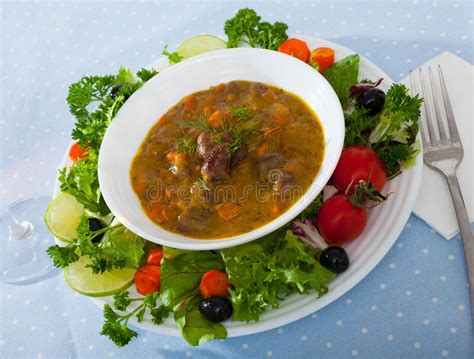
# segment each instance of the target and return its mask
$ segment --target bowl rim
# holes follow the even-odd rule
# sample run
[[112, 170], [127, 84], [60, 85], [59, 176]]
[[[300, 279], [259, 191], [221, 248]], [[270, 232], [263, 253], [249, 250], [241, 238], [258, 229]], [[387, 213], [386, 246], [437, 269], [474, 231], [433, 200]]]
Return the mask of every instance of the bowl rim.
[[[252, 48], [236, 48], [212, 51], [191, 58], [169, 67], [159, 73], [145, 84], [134, 94], [125, 103], [116, 115], [115, 119], [106, 131], [99, 154], [99, 182], [102, 194], [111, 211], [121, 223], [138, 235], [150, 241], [175, 248], [190, 250], [211, 250], [232, 247], [258, 239], [286, 225], [305, 209], [316, 197], [322, 190], [329, 180], [331, 175], [335, 168], [343, 147], [345, 128], [343, 111], [339, 100], [334, 90], [326, 79], [318, 72], [313, 70], [305, 63], [293, 57], [275, 51]], [[321, 169], [302, 196], [282, 214], [269, 222], [248, 232], [229, 237], [214, 239], [204, 239], [196, 238], [169, 231], [154, 223], [157, 228], [167, 236], [176, 238], [184, 242], [173, 241], [169, 239], [152, 236], [138, 224], [124, 215], [108, 187], [109, 183], [103, 170], [106, 166], [107, 157], [103, 148], [107, 148], [109, 139], [107, 135], [111, 133], [110, 129], [120, 125], [117, 120], [124, 106], [133, 106], [133, 99], [143, 94], [147, 87], [151, 87], [151, 81], [159, 81], [163, 72], [168, 76], [173, 76], [173, 73], [178, 73], [183, 69], [201, 63], [236, 56], [243, 56], [247, 58], [275, 57], [287, 62], [291, 66], [304, 67], [308, 74], [312, 74], [313, 78], [329, 97], [332, 98], [334, 115], [331, 121], [336, 121], [336, 129], [331, 143], [332, 151], [335, 155], [330, 163], [324, 162], [327, 156], [327, 137], [325, 136], [326, 146], [322, 164], [326, 166], [326, 174], [321, 182]], [[303, 95], [298, 95], [310, 108], [314, 110]], [[324, 122], [320, 120], [326, 136], [326, 129]], [[141, 213], [148, 221], [152, 222], [143, 211]], [[165, 114], [169, 109], [174, 103], [168, 105]], [[183, 93], [183, 97], [190, 93]], [[154, 125], [156, 120], [149, 128]]]

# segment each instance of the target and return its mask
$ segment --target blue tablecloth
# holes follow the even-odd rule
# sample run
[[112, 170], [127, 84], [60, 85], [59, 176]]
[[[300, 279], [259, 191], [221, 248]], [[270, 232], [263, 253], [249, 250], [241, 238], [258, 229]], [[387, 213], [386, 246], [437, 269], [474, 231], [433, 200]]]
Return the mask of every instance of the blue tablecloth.
[[[69, 142], [73, 120], [68, 111], [65, 99], [68, 85], [86, 74], [101, 74], [115, 71], [122, 64], [135, 70], [159, 57], [164, 45], [168, 43], [172, 49], [183, 40], [197, 33], [223, 34], [223, 22], [241, 7], [252, 6], [267, 20], [281, 20], [289, 24], [291, 32], [327, 38], [345, 45], [370, 58], [396, 80], [405, 76], [408, 71], [444, 50], [455, 53], [473, 63], [473, 2], [433, 1], [414, 1], [318, 2], [299, 1], [237, 2], [222, 1], [126, 2], [51, 1], [1, 2], [0, 61], [1, 115], [0, 119], [1, 167], [0, 195], [6, 203], [33, 195], [51, 193], [57, 167]], [[472, 330], [467, 283], [460, 240], [445, 241], [420, 220], [412, 216], [401, 236], [383, 261], [355, 288], [337, 301], [315, 314], [292, 324], [260, 334], [208, 343], [198, 348], [189, 347], [181, 338], [166, 337], [140, 331], [140, 336], [125, 348], [119, 349], [99, 334], [102, 318], [101, 310], [87, 298], [76, 294], [67, 287], [60, 272], [54, 271], [42, 282], [28, 286], [1, 285], [0, 356], [10, 358], [109, 357], [258, 357], [262, 358], [343, 357], [377, 358], [381, 357], [456, 358], [472, 357]]]

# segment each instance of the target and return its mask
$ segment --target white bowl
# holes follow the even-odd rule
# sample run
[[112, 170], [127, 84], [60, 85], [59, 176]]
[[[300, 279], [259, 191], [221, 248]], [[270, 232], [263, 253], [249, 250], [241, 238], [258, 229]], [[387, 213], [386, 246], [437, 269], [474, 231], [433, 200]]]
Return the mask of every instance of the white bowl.
[[[174, 65], [155, 76], [127, 100], [108, 129], [103, 140], [99, 156], [99, 177], [100, 187], [105, 200], [112, 212], [121, 223], [138, 235], [153, 242], [176, 248], [194, 250], [207, 250], [231, 247], [257, 239], [283, 226], [295, 217], [312, 202], [328, 181], [336, 165], [343, 147], [344, 133], [344, 118], [340, 103], [330, 84], [313, 68], [295, 58], [278, 52], [259, 49], [239, 48], [209, 52]], [[132, 160], [150, 129], [164, 113], [186, 95], [232, 80], [245, 80], [266, 83], [298, 95], [316, 112], [323, 126], [326, 146], [321, 169], [305, 194], [281, 216], [261, 227], [240, 235], [222, 239], [195, 239], [164, 230], [147, 217], [132, 187], [130, 179], [130, 168]]]

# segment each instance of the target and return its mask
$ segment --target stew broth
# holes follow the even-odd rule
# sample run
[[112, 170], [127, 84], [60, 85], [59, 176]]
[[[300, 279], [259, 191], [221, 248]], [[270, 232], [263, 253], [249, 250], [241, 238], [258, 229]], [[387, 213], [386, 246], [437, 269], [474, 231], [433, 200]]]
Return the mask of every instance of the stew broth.
[[315, 113], [296, 95], [262, 83], [243, 81], [234, 81], [191, 94], [167, 111], [151, 129], [137, 152], [130, 169], [131, 183], [148, 217], [164, 229], [194, 238], [217, 239], [242, 234], [253, 230], [275, 219], [291, 207], [306, 191], [319, 171], [324, 154], [324, 136], [322, 127]]

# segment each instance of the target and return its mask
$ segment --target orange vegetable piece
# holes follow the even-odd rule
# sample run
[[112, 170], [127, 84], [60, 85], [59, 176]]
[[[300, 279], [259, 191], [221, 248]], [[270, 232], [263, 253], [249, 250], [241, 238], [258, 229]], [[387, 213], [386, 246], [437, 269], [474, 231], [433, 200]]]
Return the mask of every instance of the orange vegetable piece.
[[187, 95], [183, 100], [183, 104], [186, 106], [190, 106], [196, 103], [196, 97], [193, 95]]
[[75, 142], [71, 147], [69, 151], [69, 156], [74, 163], [76, 163], [78, 159], [87, 157], [88, 156], [87, 152], [87, 148], [85, 149], [84, 150], [78, 142]]
[[166, 156], [167, 160], [171, 163], [174, 163], [176, 158], [176, 153], [174, 152], [170, 152], [166, 154]]
[[280, 103], [275, 103], [273, 106], [273, 110], [275, 114], [279, 116], [284, 117], [288, 116], [290, 112], [287, 106], [284, 105]]
[[215, 94], [222, 92], [225, 88], [225, 84], [223, 83], [222, 83], [218, 85], [213, 88], [212, 87], [212, 92]]
[[215, 208], [218, 214], [221, 218], [225, 220], [229, 220], [236, 217], [242, 213], [243, 209], [237, 204], [231, 202], [227, 202], [216, 206]]
[[311, 65], [317, 68], [320, 73], [324, 72], [325, 70], [333, 65], [335, 60], [335, 54], [332, 48], [325, 47], [316, 48], [311, 54], [310, 61]]
[[229, 285], [228, 278], [227, 274], [221, 271], [217, 270], [210, 270], [203, 275], [199, 287], [202, 298], [206, 298], [214, 296], [225, 297], [229, 296]]
[[221, 127], [222, 123], [222, 113], [218, 110], [217, 109], [207, 120], [207, 124], [208, 122], [209, 126], [216, 129]]
[[257, 155], [262, 155], [268, 153], [269, 149], [269, 147], [267, 143], [265, 143], [256, 148], [256, 151]]
[[150, 294], [156, 292], [160, 290], [160, 266], [152, 265], [147, 264], [138, 269], [134, 277], [135, 285], [138, 293], [144, 295]]
[[279, 46], [278, 51], [292, 56], [297, 58], [306, 63], [307, 63], [310, 58], [311, 53], [307, 45], [304, 41], [298, 39], [292, 38], [285, 41]]
[[212, 106], [205, 106], [203, 109], [203, 113], [205, 116], [209, 116], [212, 112], [213, 110]]

